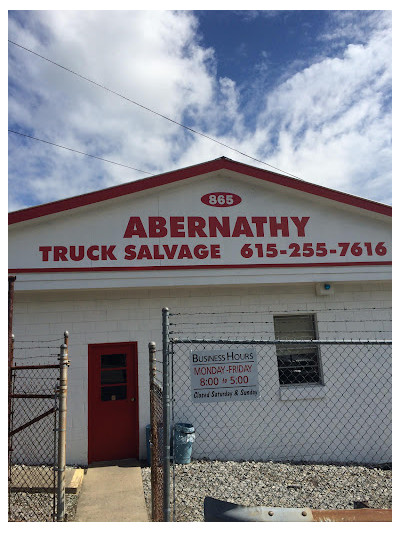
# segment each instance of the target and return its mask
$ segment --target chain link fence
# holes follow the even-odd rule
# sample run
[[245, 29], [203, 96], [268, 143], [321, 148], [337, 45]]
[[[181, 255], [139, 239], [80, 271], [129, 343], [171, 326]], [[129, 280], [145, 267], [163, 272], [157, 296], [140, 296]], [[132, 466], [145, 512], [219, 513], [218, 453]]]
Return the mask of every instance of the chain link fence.
[[[172, 499], [175, 520], [192, 520], [198, 510], [188, 511], [190, 490], [199, 507], [204, 497], [209, 496], [247, 505], [274, 505], [278, 507], [351, 508], [360, 500], [375, 508], [391, 508], [391, 341], [379, 340], [376, 333], [366, 340], [317, 339], [317, 323], [315, 315], [278, 316], [266, 319], [249, 317], [244, 313], [230, 321], [226, 314], [205, 313], [172, 313], [165, 333], [169, 339], [168, 355], [171, 368], [172, 406], [171, 424], [188, 423], [194, 426], [196, 434], [190, 466], [181, 464], [174, 450], [173, 492]], [[270, 329], [263, 339], [255, 335], [267, 322]]]
[[63, 421], [66, 405], [66, 370], [69, 363], [66, 344], [60, 345], [60, 339], [48, 339], [46, 340], [22, 340], [13, 342], [14, 365], [9, 368], [10, 378], [9, 403], [9, 462], [8, 466], [9, 480], [9, 521], [63, 521], [65, 512], [65, 425]]

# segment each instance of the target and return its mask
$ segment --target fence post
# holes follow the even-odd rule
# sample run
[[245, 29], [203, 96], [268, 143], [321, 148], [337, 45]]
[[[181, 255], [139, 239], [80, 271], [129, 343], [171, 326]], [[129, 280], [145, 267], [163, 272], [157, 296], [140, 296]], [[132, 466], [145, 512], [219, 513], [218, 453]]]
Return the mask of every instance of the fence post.
[[13, 361], [14, 339], [12, 321], [13, 323], [14, 290], [14, 284], [17, 277], [9, 275], [8, 278], [8, 455], [9, 477], [11, 477], [12, 442], [10, 435], [12, 423], [12, 371]]
[[162, 313], [162, 326], [163, 348], [163, 445], [164, 449], [163, 458], [163, 469], [164, 491], [163, 497], [164, 519], [165, 522], [170, 522], [170, 516], [170, 448], [170, 375], [168, 346], [169, 342], [169, 308], [163, 308]]
[[[60, 370], [58, 394], [59, 396], [59, 410], [58, 431], [59, 435], [58, 440], [58, 463], [57, 470], [58, 474], [57, 479], [57, 522], [63, 522], [65, 519], [65, 478], [66, 456], [66, 426], [67, 404], [67, 369], [69, 364], [68, 355], [68, 349], [66, 343], [60, 346]], [[68, 336], [68, 332], [65, 332], [64, 339]]]
[[158, 456], [156, 452], [158, 449], [158, 437], [157, 422], [155, 414], [154, 384], [156, 377], [156, 362], [155, 358], [156, 346], [155, 342], [151, 342], [148, 344], [149, 352], [149, 367], [150, 389], [150, 421], [151, 429], [150, 446], [151, 454], [150, 452], [151, 464], [151, 490], [152, 512], [152, 520], [156, 521], [156, 511], [157, 507], [156, 503], [156, 494], [158, 486], [157, 469]]
[[13, 403], [12, 399], [13, 389], [13, 377], [12, 366], [14, 349], [14, 345], [15, 337], [13, 333], [11, 336], [11, 346], [9, 358], [9, 365], [11, 361], [11, 366], [9, 366], [8, 371], [8, 422], [9, 444], [9, 464], [12, 452], [12, 438], [10, 435], [12, 429], [13, 421]]
[[66, 331], [64, 333], [64, 344], [66, 345], [67, 349], [67, 354], [68, 352], [68, 347], [69, 337], [69, 333], [70, 332]]
[[[14, 378], [13, 373], [11, 367], [8, 370], [8, 488], [9, 492], [8, 503], [8, 515], [10, 518], [11, 506], [10, 489], [12, 482], [12, 476], [13, 472], [12, 470], [13, 448], [13, 437], [10, 435], [12, 431], [13, 427], [13, 417], [14, 405], [12, 397], [13, 392], [14, 388]], [[14, 342], [15, 338], [13, 333], [11, 336], [11, 360], [13, 360]]]
[[13, 318], [14, 296], [14, 284], [17, 276], [8, 276], [8, 367], [10, 368], [13, 364], [12, 341], [12, 332], [13, 328], [12, 326]]

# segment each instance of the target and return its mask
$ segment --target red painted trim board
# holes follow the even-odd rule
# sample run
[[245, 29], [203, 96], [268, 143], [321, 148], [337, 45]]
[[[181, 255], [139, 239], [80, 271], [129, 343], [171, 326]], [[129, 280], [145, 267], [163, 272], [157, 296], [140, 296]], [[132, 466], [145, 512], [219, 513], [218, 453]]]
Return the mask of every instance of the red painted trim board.
[[217, 269], [250, 268], [290, 268], [295, 267], [299, 268], [306, 267], [331, 267], [354, 266], [364, 266], [391, 265], [393, 261], [373, 261], [369, 262], [347, 262], [325, 263], [309, 263], [287, 264], [283, 263], [269, 264], [253, 264], [245, 265], [241, 264], [215, 265], [191, 265], [135, 267], [86, 267], [64, 268], [60, 267], [40, 268], [35, 268], [9, 269], [9, 273], [33, 273], [56, 272], [82, 272], [89, 271], [94, 272], [109, 271], [113, 272], [122, 271], [143, 271], [153, 270], [157, 271], [162, 270], [176, 270]]
[[311, 194], [370, 211], [390, 216], [392, 212], [391, 206], [358, 197], [353, 195], [303, 181], [299, 179], [286, 176], [224, 158], [220, 158], [215, 160], [136, 181], [97, 191], [24, 209], [9, 213], [9, 225], [72, 209], [123, 196], [184, 180], [196, 176], [219, 170], [226, 169], [256, 178], [265, 181]]

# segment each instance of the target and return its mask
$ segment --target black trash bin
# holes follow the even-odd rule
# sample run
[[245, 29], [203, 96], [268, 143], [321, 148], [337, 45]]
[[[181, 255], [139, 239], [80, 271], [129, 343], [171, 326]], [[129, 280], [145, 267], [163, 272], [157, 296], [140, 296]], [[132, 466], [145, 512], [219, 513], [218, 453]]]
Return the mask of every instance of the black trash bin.
[[175, 462], [178, 464], [188, 464], [191, 462], [192, 446], [195, 439], [195, 430], [192, 424], [186, 423], [178, 423], [175, 425], [174, 438], [174, 452]]

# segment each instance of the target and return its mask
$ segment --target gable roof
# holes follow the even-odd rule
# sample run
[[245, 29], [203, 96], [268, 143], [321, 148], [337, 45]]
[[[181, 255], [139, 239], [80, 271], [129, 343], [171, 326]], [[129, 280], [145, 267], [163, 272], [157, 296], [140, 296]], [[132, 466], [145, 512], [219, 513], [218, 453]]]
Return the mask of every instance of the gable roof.
[[387, 205], [339, 191], [273, 172], [232, 160], [225, 157], [221, 157], [217, 159], [139, 180], [92, 192], [27, 208], [9, 213], [9, 224], [13, 224], [68, 210], [127, 195], [169, 184], [207, 173], [224, 169], [250, 176], [265, 181], [352, 206], [389, 216], [392, 216], [392, 207]]

